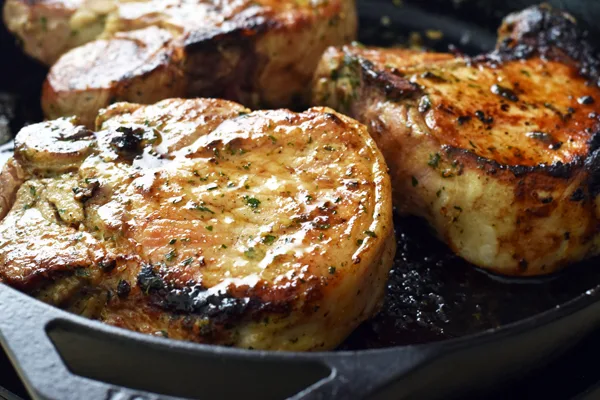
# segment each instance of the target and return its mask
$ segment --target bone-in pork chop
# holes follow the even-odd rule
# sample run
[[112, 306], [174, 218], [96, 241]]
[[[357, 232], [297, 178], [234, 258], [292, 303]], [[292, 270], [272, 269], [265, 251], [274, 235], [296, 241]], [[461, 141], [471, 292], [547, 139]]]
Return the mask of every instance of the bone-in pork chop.
[[333, 107], [365, 123], [384, 154], [392, 176], [398, 212], [425, 217], [440, 236], [457, 254], [478, 266], [506, 275], [532, 275], [545, 274], [600, 253], [600, 97], [599, 80], [600, 64], [575, 23], [569, 16], [541, 5], [509, 16], [500, 30], [500, 38], [495, 52], [474, 58], [397, 49], [370, 49], [354, 46], [327, 50], [316, 75], [313, 103]]

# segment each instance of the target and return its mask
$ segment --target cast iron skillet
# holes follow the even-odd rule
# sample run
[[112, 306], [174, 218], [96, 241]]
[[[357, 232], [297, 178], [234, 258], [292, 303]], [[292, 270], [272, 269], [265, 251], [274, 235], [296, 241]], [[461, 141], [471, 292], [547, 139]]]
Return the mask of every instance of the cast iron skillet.
[[[277, 399], [386, 398], [448, 398], [485, 387], [524, 373], [569, 347], [600, 322], [600, 270], [597, 259], [572, 268], [565, 273], [538, 280], [507, 280], [485, 274], [455, 257], [442, 245], [434, 240], [423, 223], [410, 219], [397, 219], [398, 256], [389, 281], [385, 305], [379, 316], [363, 325], [335, 352], [306, 354], [251, 351], [179, 342], [130, 332], [85, 319], [46, 305], [0, 284], [0, 340], [32, 396], [41, 399], [104, 399], [247, 398]], [[491, 49], [495, 42], [494, 32], [501, 17], [513, 10], [530, 5], [529, 1], [437, 0], [407, 2], [400, 8], [390, 0], [358, 1], [362, 18], [361, 40], [367, 44], [392, 45], [404, 42], [417, 31], [426, 46], [445, 51], [451, 42], [462, 51], [476, 53]], [[17, 131], [26, 122], [39, 120], [39, 85], [46, 71], [25, 58], [13, 44], [14, 40], [3, 31], [0, 35], [0, 53], [6, 62], [0, 63], [0, 135]], [[600, 4], [574, 0], [554, 3], [573, 12], [585, 22], [600, 18]], [[442, 30], [443, 40], [428, 39], [426, 30]], [[11, 153], [0, 148], [0, 158]]]

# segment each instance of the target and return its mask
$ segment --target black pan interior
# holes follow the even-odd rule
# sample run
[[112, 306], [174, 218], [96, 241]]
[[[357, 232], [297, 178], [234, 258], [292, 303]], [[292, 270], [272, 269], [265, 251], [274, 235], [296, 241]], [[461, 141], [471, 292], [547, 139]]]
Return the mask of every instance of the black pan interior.
[[[559, 313], [561, 305], [600, 285], [600, 259], [595, 259], [573, 266], [558, 274], [542, 278], [517, 279], [494, 276], [478, 269], [456, 256], [433, 236], [424, 222], [417, 219], [396, 217], [395, 223], [398, 248], [394, 267], [390, 275], [384, 307], [377, 317], [362, 325], [341, 347], [354, 350], [431, 342], [463, 336], [498, 327], [534, 316], [547, 310], [556, 309]], [[368, 45], [385, 46], [422, 44], [423, 47], [441, 51], [454, 51], [475, 54], [489, 50], [495, 45], [495, 32], [505, 14], [536, 3], [529, 1], [430, 0], [426, 1], [379, 1], [379, 7], [364, 6], [361, 11], [363, 17], [360, 41]], [[569, 10], [579, 17], [587, 9], [581, 4], [573, 1], [568, 8], [563, 2], [555, 5]], [[430, 31], [441, 31], [443, 35], [441, 39]], [[589, 27], [584, 17], [583, 26]]]
[[[600, 261], [596, 259], [570, 268], [563, 273], [541, 279], [504, 279], [486, 274], [454, 256], [446, 247], [436, 240], [423, 222], [409, 218], [396, 218], [396, 230], [398, 250], [394, 267], [390, 275], [384, 307], [377, 317], [359, 327], [340, 348], [347, 350], [354, 350], [430, 342], [463, 336], [518, 321], [557, 307], [600, 285], [600, 268], [595, 268]], [[467, 0], [459, 1], [440, 0], [426, 1], [370, 1], [358, 1], [362, 13], [360, 42], [372, 45], [387, 46], [419, 43], [428, 48], [445, 51], [449, 48], [467, 53], [487, 51], [494, 43], [494, 32], [502, 16], [512, 9], [517, 9], [531, 2], [517, 1], [508, 2]], [[0, 139], [14, 134], [25, 124], [42, 120], [39, 105], [39, 92], [45, 73], [44, 68], [22, 55], [14, 39], [0, 25], [0, 52], [4, 62], [0, 62]], [[441, 31], [443, 35], [441, 39], [430, 31]]]

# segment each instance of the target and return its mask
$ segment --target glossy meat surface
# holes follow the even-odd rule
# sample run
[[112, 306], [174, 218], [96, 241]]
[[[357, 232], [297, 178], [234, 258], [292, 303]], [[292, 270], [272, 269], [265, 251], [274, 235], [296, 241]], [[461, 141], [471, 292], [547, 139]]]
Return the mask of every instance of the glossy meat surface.
[[287, 107], [307, 102], [311, 78], [321, 55], [328, 46], [346, 44], [356, 37], [357, 21], [354, 0], [303, 1], [189, 0], [90, 0], [68, 1], [46, 0], [8, 0], [5, 6], [5, 18], [9, 29], [22, 39], [26, 52], [53, 66], [44, 88], [42, 103], [45, 115], [50, 119], [75, 115], [90, 128], [99, 110], [115, 102], [124, 101], [151, 104], [164, 98], [181, 97], [213, 97], [234, 100], [253, 108]]
[[[5, 24], [8, 30], [16, 34], [21, 41], [25, 52], [46, 65], [52, 65], [62, 54], [75, 47], [79, 46], [97, 38], [104, 30], [102, 18], [91, 18], [95, 13], [77, 11], [85, 4], [93, 4], [93, 1], [77, 0], [40, 0], [34, 1], [16, 0], [6, 0], [4, 4], [3, 16]], [[87, 21], [79, 17], [88, 15]]]
[[[220, 100], [175, 100], [147, 106], [119, 102], [98, 116], [96, 134], [66, 119], [28, 126], [17, 137], [14, 164], [21, 168], [16, 191], [5, 194], [15, 202], [0, 225], [0, 280], [52, 304], [124, 328], [186, 340], [261, 349], [320, 350], [335, 348], [356, 326], [377, 312], [395, 251], [390, 182], [383, 157], [363, 125], [329, 109], [315, 108], [299, 114], [285, 110], [251, 112], [238, 104]], [[0, 178], [13, 177], [5, 169]]]
[[599, 63], [570, 16], [540, 6], [509, 16], [501, 28], [498, 48], [493, 53], [473, 58], [398, 49], [368, 49], [352, 46], [327, 50], [315, 78], [314, 103], [333, 107], [365, 123], [384, 154], [391, 171], [397, 208], [402, 213], [424, 217], [458, 255], [479, 266], [501, 274], [514, 275], [535, 275], [551, 273], [569, 264], [600, 254], [600, 201], [599, 195], [600, 147], [600, 90], [598, 86]]

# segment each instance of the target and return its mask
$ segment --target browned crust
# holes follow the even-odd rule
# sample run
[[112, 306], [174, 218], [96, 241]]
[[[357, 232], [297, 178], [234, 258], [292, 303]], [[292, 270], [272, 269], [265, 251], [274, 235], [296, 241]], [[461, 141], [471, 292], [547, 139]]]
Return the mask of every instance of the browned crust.
[[[171, 99], [148, 107], [120, 102], [98, 117], [96, 135], [65, 120], [32, 125], [19, 140], [19, 152], [25, 155], [38, 150], [32, 157], [22, 156], [24, 164], [46, 161], [39, 153], [57, 153], [56, 164], [82, 163], [86, 155], [91, 156], [90, 163], [102, 160], [111, 167], [128, 168], [149, 146], [153, 146], [152, 157], [162, 161], [176, 156], [177, 151], [230, 124], [252, 133], [250, 139], [241, 135], [230, 141], [216, 134], [213, 141], [185, 154], [186, 159], [211, 158], [210, 163], [223, 165], [237, 156], [254, 151], [282, 149], [275, 138], [265, 134], [273, 131], [279, 123], [293, 135], [292, 158], [300, 151], [310, 153], [313, 146], [326, 157], [337, 157], [336, 150], [328, 150], [331, 144], [349, 149], [339, 153], [340, 160], [354, 153], [357, 162], [339, 170], [341, 180], [334, 185], [343, 192], [335, 203], [326, 196], [324, 203], [308, 207], [303, 214], [281, 222], [282, 230], [302, 231], [303, 245], [322, 242], [324, 234], [333, 240], [326, 258], [321, 250], [310, 250], [293, 256], [284, 251], [276, 256], [274, 278], [268, 273], [255, 284], [233, 278], [221, 272], [206, 272], [221, 254], [202, 253], [212, 246], [199, 244], [219, 235], [218, 225], [200, 238], [190, 233], [184, 237], [168, 229], [180, 222], [192, 233], [196, 225], [176, 219], [168, 220], [171, 209], [183, 208], [165, 199], [165, 191], [156, 190], [162, 185], [160, 171], [153, 174], [159, 182], [139, 191], [148, 203], [159, 204], [167, 219], [153, 211], [128, 219], [97, 220], [93, 216], [97, 209], [114, 200], [122, 201], [118, 187], [97, 176], [98, 167], [80, 169], [78, 174], [61, 174], [62, 169], [39, 170], [36, 178], [30, 174], [16, 201], [10, 198], [12, 209], [1, 229], [2, 243], [0, 280], [52, 304], [122, 327], [152, 334], [165, 329], [172, 338], [230, 345], [243, 345], [244, 328], [251, 332], [248, 342], [255, 343], [254, 332], [261, 334], [266, 319], [275, 321], [265, 334], [267, 346], [304, 350], [328, 349], [337, 345], [357, 325], [377, 312], [395, 251], [392, 217], [391, 186], [383, 158], [364, 127], [353, 120], [330, 109], [314, 108], [302, 113], [294, 113], [288, 110], [251, 112], [239, 104], [217, 99]], [[182, 170], [181, 182], [169, 175], [170, 185], [203, 186], [202, 175]], [[306, 342], [277, 344], [280, 339], [267, 340], [271, 331], [292, 339], [308, 325]], [[60, 212], [58, 203], [65, 198], [83, 212], [71, 222]], [[342, 241], [334, 230], [351, 227], [353, 241]], [[298, 129], [329, 135], [327, 140], [299, 135]], [[352, 209], [339, 210], [358, 189], [364, 196], [352, 200]], [[357, 167], [363, 179], [343, 185]], [[135, 167], [124, 176], [126, 187], [138, 172]], [[48, 142], [37, 145], [36, 134], [41, 135], [48, 129]], [[366, 215], [356, 222], [353, 215], [354, 206]], [[335, 257], [338, 246], [348, 253], [347, 257]], [[287, 266], [287, 255], [302, 270]], [[176, 255], [169, 259], [162, 251], [170, 248]], [[192, 142], [170, 140], [188, 135]], [[31, 236], [43, 236], [43, 240], [31, 244]], [[325, 326], [325, 333], [313, 331], [317, 326]], [[159, 243], [146, 246], [146, 239]], [[124, 201], [124, 209], [135, 207]], [[186, 173], [199, 178], [192, 182]], [[173, 127], [182, 124], [182, 131]]]
[[0, 173], [0, 220], [4, 218], [14, 203], [18, 189], [25, 179], [26, 175], [24, 170], [18, 162], [12, 159], [5, 164]]
[[[598, 211], [600, 172], [600, 123], [597, 100], [600, 96], [597, 79], [598, 62], [584, 35], [569, 16], [540, 5], [509, 17], [500, 32], [505, 37], [491, 54], [470, 58], [397, 49], [372, 49], [355, 46], [329, 50], [323, 58], [315, 79], [315, 102], [336, 107], [369, 125], [370, 132], [384, 153], [392, 174], [397, 211], [425, 217], [435, 228], [439, 235], [456, 253], [479, 266], [502, 274], [524, 276], [552, 273], [570, 263], [597, 255], [600, 221]], [[534, 142], [542, 150], [523, 155], [508, 140], [498, 153], [485, 148], [487, 133], [495, 128], [494, 121], [501, 121], [507, 128], [518, 127], [509, 133], [496, 128], [497, 135], [517, 135], [522, 125], [524, 136], [528, 125], [553, 133]], [[555, 71], [557, 82], [570, 81], [577, 87], [559, 99], [561, 110], [553, 106], [548, 90], [535, 90], [544, 79], [552, 79]], [[494, 88], [497, 78], [507, 80], [514, 89], [513, 93]], [[469, 87], [480, 96], [481, 106], [465, 97]], [[461, 128], [477, 136], [465, 146], [461, 136]], [[460, 104], [454, 104], [445, 97], [447, 89]], [[556, 153], [567, 140], [574, 145]], [[531, 109], [537, 119], [529, 120], [526, 112]], [[474, 71], [490, 71], [489, 74], [470, 74]], [[459, 87], [453, 88], [454, 77]]]
[[[158, 315], [162, 312], [169, 313], [179, 329], [194, 335], [198, 341], [234, 344], [236, 339], [231, 328], [241, 321], [261, 322], [265, 318], [285, 318], [294, 312], [306, 318], [319, 314], [326, 305], [322, 301], [344, 281], [344, 277], [333, 274], [324, 276], [312, 270], [318, 267], [308, 255], [301, 263], [309, 266], [306, 279], [282, 281], [276, 287], [263, 280], [252, 286], [229, 286], [226, 291], [216, 293], [199, 282], [189, 279], [185, 273], [172, 271], [164, 266], [142, 263], [136, 276], [131, 292], [121, 299], [115, 297], [109, 307], [115, 310], [142, 307], [151, 315]], [[349, 330], [355, 328], [360, 322], [376, 313], [383, 297], [384, 282], [393, 259], [396, 246], [392, 223], [383, 226], [381, 236], [388, 238], [385, 244], [374, 245], [369, 243], [356, 259], [347, 260], [346, 268], [366, 262], [376, 263], [375, 268], [361, 268], [362, 277], [358, 279], [361, 284], [356, 295], [357, 304], [367, 304], [363, 312], [358, 314], [351, 327], [342, 329]], [[315, 121], [325, 119], [343, 131], [361, 129], [349, 118], [326, 110], [325, 115], [318, 109], [312, 109], [302, 114], [298, 114], [285, 110], [281, 112], [289, 124], [299, 124], [308, 120]], [[313, 220], [315, 216], [326, 217], [331, 226], [348, 222], [338, 217], [335, 205], [328, 208], [319, 208], [314, 211], [315, 215], [305, 216], [307, 220]], [[391, 192], [391, 185], [384, 180], [380, 182], [366, 182], [362, 184], [371, 187], [381, 195], [385, 192]], [[320, 231], [316, 227], [308, 232], [307, 241], [316, 242]], [[349, 141], [348, 145], [358, 150], [355, 136], [340, 136], [341, 141]], [[214, 142], [206, 152], [196, 156], [209, 157], [222, 143]], [[391, 221], [391, 210], [384, 208], [376, 218]], [[381, 290], [377, 293], [369, 292], [373, 284]], [[130, 327], [129, 323], [122, 319], [122, 326]], [[203, 321], [202, 328], [198, 328], [197, 321]], [[151, 190], [146, 195], [153, 195]], [[128, 133], [120, 133], [124, 137]]]
[[581, 76], [589, 79], [591, 84], [598, 85], [600, 76], [600, 61], [597, 56], [596, 52], [587, 39], [588, 33], [581, 28], [573, 17], [567, 13], [553, 8], [547, 4], [537, 5], [507, 16], [498, 31], [499, 37], [497, 50], [489, 54], [476, 58], [475, 62], [500, 62], [530, 58], [536, 55], [545, 58], [569, 64], [574, 63], [578, 66]]
[[[353, 1], [337, 0], [328, 2], [317, 12], [299, 11], [294, 13], [293, 17], [268, 9], [251, 7], [236, 15], [234, 19], [214, 30], [206, 32], [194, 31], [184, 35], [182, 50], [186, 55], [185, 72], [189, 78], [188, 97], [199, 96], [219, 97], [234, 100], [253, 108], [293, 107], [298, 108], [309, 106], [307, 93], [295, 93], [282, 103], [269, 99], [264, 95], [260, 74], [270, 61], [267, 56], [259, 51], [258, 44], [269, 35], [287, 37], [313, 29], [322, 24], [329, 25], [329, 35], [335, 35], [331, 27], [343, 17], [348, 27], [345, 42], [356, 38], [357, 28], [355, 6]], [[309, 83], [311, 75], [301, 77], [297, 72], [293, 77]], [[224, 57], [224, 54], [237, 54], [237, 58]], [[293, 71], [295, 66], [290, 64], [286, 69]], [[312, 41], [322, 40], [313, 36]], [[305, 43], [294, 43], [299, 46]], [[292, 39], [287, 39], [290, 44]]]
[[[545, 4], [527, 9], [509, 16], [499, 31], [501, 36], [497, 50], [489, 54], [467, 60], [468, 62], [489, 64], [493, 68], [499, 67], [504, 62], [531, 58], [537, 56], [554, 60], [576, 67], [582, 77], [590, 80], [589, 84], [595, 86], [599, 85], [600, 64], [591, 46], [585, 39], [586, 35], [568, 14], [553, 9]], [[594, 131], [587, 132], [589, 139], [586, 154], [582, 156], [576, 156], [571, 162], [525, 166], [498, 162], [488, 158], [478, 156], [470, 149], [456, 148], [440, 143], [441, 146], [446, 146], [447, 154], [453, 159], [471, 163], [491, 175], [496, 175], [503, 171], [509, 171], [515, 179], [531, 174], [568, 181], [583, 171], [589, 176], [585, 180], [585, 195], [593, 198], [600, 194], [600, 122], [596, 122]], [[419, 86], [405, 78], [402, 73], [395, 69], [381, 69], [372, 62], [356, 53], [350, 48], [343, 48], [344, 63], [360, 75], [362, 84], [379, 89], [385, 98], [396, 101], [417, 99], [425, 93]]]
[[[144, 24], [136, 25], [136, 21], [125, 22], [115, 29], [131, 29], [126, 32], [112, 33], [104, 38], [68, 52], [54, 65], [44, 86], [42, 103], [45, 115], [50, 118], [77, 114], [86, 126], [90, 126], [98, 110], [117, 101], [139, 102], [149, 104], [165, 98], [182, 97], [209, 97], [230, 99], [254, 108], [304, 107], [308, 105], [309, 83], [321, 52], [329, 45], [342, 44], [355, 38], [358, 27], [354, 0], [333, 0], [319, 5], [289, 2], [273, 2], [265, 0], [261, 2], [225, 2], [218, 4], [224, 20], [218, 23], [208, 21], [206, 28], [158, 24], [161, 30], [169, 31], [172, 36], [152, 58], [143, 49], [152, 45], [139, 39], [138, 51], [129, 51], [127, 42], [135, 32], [149, 30]], [[122, 53], [115, 63], [132, 64], [128, 71], [111, 66], [104, 53], [112, 55]], [[94, 77], [104, 75], [111, 78], [111, 87], [103, 86]], [[141, 61], [149, 65], [144, 69], [135, 66]], [[161, 88], [154, 87], [153, 82], [159, 80]], [[99, 50], [102, 46], [107, 47], [103, 53]]]
[[[164, 98], [179, 97], [185, 94], [186, 83], [183, 77], [181, 52], [171, 46], [173, 38], [169, 33], [163, 30], [152, 27], [131, 33], [117, 34], [113, 39], [96, 41], [75, 49], [59, 60], [51, 70], [44, 84], [42, 94], [42, 107], [46, 116], [51, 119], [66, 115], [77, 114], [81, 123], [86, 126], [93, 127], [98, 110], [118, 101], [126, 101], [146, 103], [156, 102]], [[106, 64], [106, 53], [116, 60], [110, 64]], [[81, 59], [88, 60], [89, 64], [82, 63]]]

